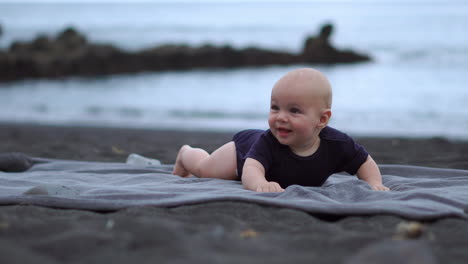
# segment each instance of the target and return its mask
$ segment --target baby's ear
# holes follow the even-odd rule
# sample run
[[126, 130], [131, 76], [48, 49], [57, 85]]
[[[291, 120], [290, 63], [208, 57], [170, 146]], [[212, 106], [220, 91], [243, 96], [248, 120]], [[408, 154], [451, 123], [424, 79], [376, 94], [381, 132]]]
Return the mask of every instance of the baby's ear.
[[321, 128], [323, 128], [328, 125], [328, 123], [332, 115], [331, 109], [326, 109], [322, 111], [320, 118], [320, 123], [317, 125]]

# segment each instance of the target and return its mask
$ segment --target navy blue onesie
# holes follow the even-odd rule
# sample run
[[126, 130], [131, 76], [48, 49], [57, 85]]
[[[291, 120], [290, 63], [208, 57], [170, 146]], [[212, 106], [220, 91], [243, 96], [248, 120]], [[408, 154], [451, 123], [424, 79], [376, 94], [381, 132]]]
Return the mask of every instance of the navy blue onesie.
[[237, 158], [237, 172], [240, 179], [244, 163], [247, 158], [252, 158], [260, 162], [265, 169], [265, 176], [268, 181], [274, 181], [280, 184], [282, 188], [295, 184], [305, 186], [321, 186], [331, 174], [345, 171], [353, 176], [360, 167], [367, 159], [368, 155], [367, 151], [350, 137], [344, 133], [330, 127], [326, 127], [318, 134], [321, 140], [320, 145], [316, 152], [310, 156], [304, 157], [297, 155], [290, 150], [288, 146], [280, 144], [273, 135], [270, 130], [244, 130], [234, 135], [233, 140], [235, 142]]

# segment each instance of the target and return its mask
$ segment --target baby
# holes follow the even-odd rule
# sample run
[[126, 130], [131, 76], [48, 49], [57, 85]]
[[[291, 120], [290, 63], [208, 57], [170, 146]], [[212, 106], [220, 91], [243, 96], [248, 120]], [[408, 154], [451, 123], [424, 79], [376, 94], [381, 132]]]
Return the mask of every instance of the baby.
[[325, 76], [319, 71], [308, 68], [301, 68], [289, 72], [276, 83], [272, 89], [270, 111], [268, 120], [269, 130], [246, 130], [235, 134], [232, 141], [227, 143], [216, 150], [210, 155], [206, 151], [186, 145], [182, 146], [177, 156], [173, 174], [185, 177], [192, 175], [205, 178], [216, 178], [234, 180], [241, 180], [244, 187], [249, 190], [260, 192], [282, 192], [287, 186], [295, 184], [306, 186], [321, 186], [331, 174], [345, 171], [352, 175], [357, 174], [358, 178], [367, 182], [373, 190], [384, 191], [390, 190], [382, 184], [382, 179], [378, 166], [364, 148], [356, 143], [347, 135], [327, 125], [331, 117], [332, 91], [330, 84]]

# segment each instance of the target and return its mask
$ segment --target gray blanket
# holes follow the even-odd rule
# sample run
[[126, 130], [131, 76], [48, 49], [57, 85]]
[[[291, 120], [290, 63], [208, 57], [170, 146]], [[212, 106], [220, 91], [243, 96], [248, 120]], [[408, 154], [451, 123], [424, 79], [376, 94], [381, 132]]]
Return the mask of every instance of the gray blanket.
[[43, 159], [35, 159], [36, 164], [24, 172], [0, 172], [0, 205], [27, 204], [63, 208], [98, 210], [115, 210], [135, 206], [149, 206], [170, 207], [219, 201], [239, 201], [264, 205], [297, 209], [316, 214], [347, 215], [363, 215], [390, 214], [418, 220], [431, 219], [452, 216], [468, 219], [468, 170], [441, 169], [409, 166], [380, 165], [384, 183], [392, 190], [388, 192], [372, 191], [366, 183], [353, 176], [342, 174], [333, 174], [322, 187], [289, 186], [283, 193], [257, 193], [243, 189], [241, 182], [216, 179], [183, 178], [171, 174], [171, 165], [151, 166], [138, 166], [121, 163], [89, 162]]

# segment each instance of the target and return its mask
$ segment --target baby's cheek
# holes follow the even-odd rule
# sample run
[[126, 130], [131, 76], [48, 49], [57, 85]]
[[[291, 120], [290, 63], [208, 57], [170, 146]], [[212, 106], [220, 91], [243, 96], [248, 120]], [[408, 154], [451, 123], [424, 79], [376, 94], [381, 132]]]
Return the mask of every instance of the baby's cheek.
[[274, 117], [270, 114], [268, 119], [268, 123], [270, 128], [274, 126], [275, 122], [275, 121]]

